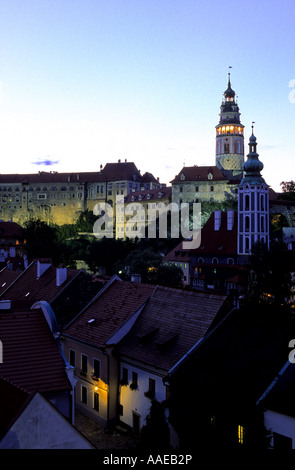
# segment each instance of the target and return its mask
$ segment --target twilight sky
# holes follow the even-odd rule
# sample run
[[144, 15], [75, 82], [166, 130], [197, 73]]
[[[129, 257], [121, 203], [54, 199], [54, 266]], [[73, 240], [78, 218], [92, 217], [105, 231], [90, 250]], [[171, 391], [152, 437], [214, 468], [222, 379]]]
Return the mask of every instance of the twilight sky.
[[252, 121], [254, 121], [259, 153], [265, 167], [262, 173], [267, 183], [279, 191], [281, 181], [295, 179], [294, 151], [295, 147], [295, 0], [249, 0], [242, 2], [226, 0], [24, 0], [0, 0], [0, 137], [1, 173], [15, 173], [45, 171], [97, 171], [100, 165], [126, 159], [135, 163], [142, 173], [149, 171], [167, 185], [184, 165], [215, 165], [215, 127], [219, 119], [219, 109], [224, 91], [227, 87], [227, 73], [230, 65], [232, 87], [238, 96], [242, 122], [245, 126], [245, 146], [247, 154]]

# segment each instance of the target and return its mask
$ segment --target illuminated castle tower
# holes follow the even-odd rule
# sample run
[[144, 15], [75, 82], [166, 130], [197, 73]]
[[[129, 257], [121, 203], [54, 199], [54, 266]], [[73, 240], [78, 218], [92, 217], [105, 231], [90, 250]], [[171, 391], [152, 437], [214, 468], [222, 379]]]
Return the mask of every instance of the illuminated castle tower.
[[231, 89], [230, 72], [228, 75], [228, 88], [224, 93], [224, 97], [220, 109], [220, 119], [219, 123], [216, 127], [216, 165], [227, 178], [233, 178], [241, 179], [242, 175], [242, 168], [244, 160], [244, 127], [240, 122], [240, 114], [238, 105], [235, 99], [235, 92]]
[[263, 242], [269, 248], [269, 188], [262, 177], [260, 173], [263, 168], [263, 163], [259, 160], [259, 156], [256, 150], [257, 146], [256, 138], [253, 134], [253, 124], [252, 126], [252, 134], [249, 140], [249, 153], [243, 167], [245, 173], [244, 177], [238, 186], [238, 254], [250, 254], [253, 246], [256, 242]]

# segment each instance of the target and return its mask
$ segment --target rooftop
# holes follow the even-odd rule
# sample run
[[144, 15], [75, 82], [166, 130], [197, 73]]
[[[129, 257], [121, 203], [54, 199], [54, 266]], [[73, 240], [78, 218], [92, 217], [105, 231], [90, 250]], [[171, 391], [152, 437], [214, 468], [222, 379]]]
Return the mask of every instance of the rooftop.
[[219, 230], [215, 230], [214, 227], [215, 222], [214, 221], [215, 214], [213, 212], [210, 216], [208, 220], [202, 229], [201, 234], [201, 242], [200, 246], [196, 249], [189, 252], [192, 254], [199, 254], [199, 255], [208, 253], [209, 254], [232, 255], [237, 253], [237, 213], [238, 212], [234, 211], [233, 225], [231, 230], [228, 229], [227, 224], [228, 211], [224, 211], [226, 212], [221, 212], [221, 222]]
[[183, 167], [179, 174], [175, 176], [171, 183], [186, 182], [210, 181], [228, 181], [224, 176], [217, 166], [198, 166], [196, 165], [191, 167]]
[[0, 377], [5, 379], [29, 392], [36, 391], [43, 393], [48, 393], [60, 391], [70, 391], [71, 387], [65, 371], [65, 364], [59, 350], [45, 317], [40, 309], [13, 312], [9, 311], [0, 311], [0, 324], [1, 338], [3, 349], [3, 363], [0, 363]]
[[49, 260], [41, 262], [38, 260], [34, 260], [22, 273], [18, 273], [18, 277], [12, 282], [8, 286], [0, 295], [0, 300], [11, 300], [13, 308], [29, 308], [36, 302], [40, 300], [44, 300], [49, 302], [78, 274], [79, 270], [73, 269], [67, 269], [67, 276], [60, 286], [57, 285], [57, 268], [51, 265], [51, 261]]
[[206, 334], [218, 318], [226, 304], [227, 297], [222, 295], [184, 290], [158, 286], [141, 313], [132, 329], [119, 344], [116, 349], [121, 355], [152, 366], [167, 372]]
[[103, 347], [108, 340], [139, 310], [151, 295], [156, 286], [124, 281], [115, 279], [103, 292], [99, 293], [97, 297], [64, 329], [64, 335], [83, 341], [87, 341], [97, 347]]

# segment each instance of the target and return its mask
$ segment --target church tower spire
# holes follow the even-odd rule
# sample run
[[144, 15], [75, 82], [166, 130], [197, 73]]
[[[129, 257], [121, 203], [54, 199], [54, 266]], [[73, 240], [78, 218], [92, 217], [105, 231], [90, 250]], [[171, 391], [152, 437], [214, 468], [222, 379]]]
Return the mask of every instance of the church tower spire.
[[229, 71], [227, 88], [224, 93], [224, 97], [220, 109], [220, 118], [219, 123], [216, 127], [216, 165], [223, 173], [226, 177], [233, 178], [241, 178], [242, 174], [242, 167], [244, 160], [244, 127], [240, 121], [240, 114], [239, 107], [236, 100], [236, 95], [231, 85], [231, 80], [230, 73]]
[[250, 254], [253, 246], [256, 242], [263, 242], [269, 248], [269, 188], [260, 173], [264, 166], [258, 157], [257, 148], [257, 142], [253, 132], [253, 122], [252, 124], [252, 134], [249, 140], [249, 151], [246, 162], [244, 163], [243, 168], [245, 175], [238, 187], [238, 254], [243, 255]]

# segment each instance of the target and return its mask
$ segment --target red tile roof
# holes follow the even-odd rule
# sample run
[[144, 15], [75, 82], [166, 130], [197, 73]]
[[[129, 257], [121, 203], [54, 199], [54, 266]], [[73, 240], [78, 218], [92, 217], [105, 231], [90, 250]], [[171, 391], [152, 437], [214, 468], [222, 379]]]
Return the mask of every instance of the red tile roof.
[[163, 262], [189, 262], [190, 258], [189, 254], [190, 250], [186, 250], [182, 248], [183, 242], [180, 242], [178, 245], [169, 252], [167, 254], [164, 258]]
[[108, 163], [99, 171], [95, 172], [81, 172], [71, 173], [73, 172], [60, 173], [55, 171], [49, 172], [41, 171], [37, 173], [25, 174], [0, 174], [0, 184], [47, 184], [62, 183], [66, 184], [73, 183], [79, 183], [83, 184], [89, 182], [127, 181], [125, 180], [140, 182], [153, 182], [157, 181], [151, 173], [146, 173], [142, 176], [134, 163], [125, 161], [127, 162]]
[[219, 230], [214, 230], [214, 213], [211, 214], [208, 220], [204, 226], [201, 231], [201, 241], [200, 246], [196, 249], [190, 251], [191, 255], [194, 254], [214, 254], [227, 255], [232, 254], [232, 255], [237, 253], [237, 212], [234, 212], [234, 224], [232, 230], [227, 230], [227, 212], [221, 212], [221, 225]]
[[[64, 335], [83, 341], [88, 342], [97, 347], [103, 347], [107, 341], [114, 334], [123, 326], [128, 319], [134, 315], [137, 311], [147, 300], [151, 295], [155, 288], [155, 286], [116, 280], [106, 288], [106, 289], [64, 329]], [[93, 318], [95, 321], [88, 323]]]
[[166, 287], [158, 286], [137, 320], [132, 329], [119, 344], [116, 349], [121, 355], [152, 366], [167, 372], [205, 335], [220, 311], [225, 304], [227, 297], [223, 295], [177, 289]]
[[41, 184], [45, 183], [49, 184], [58, 183], [75, 183], [94, 182], [99, 181], [97, 182], [104, 181], [101, 172], [89, 172], [69, 173], [47, 172], [42, 171], [37, 173], [29, 174], [0, 174], [0, 184], [18, 183], [21, 184]]
[[21, 226], [14, 222], [8, 222], [0, 221], [0, 238], [5, 238], [7, 237], [12, 238], [19, 239], [22, 237], [24, 230]]
[[56, 286], [56, 268], [51, 265], [38, 279], [37, 276], [37, 261], [35, 260], [29, 265], [27, 269], [22, 272], [17, 278], [5, 291], [0, 294], [0, 299], [11, 300], [14, 308], [30, 308], [37, 300], [44, 300], [49, 302], [78, 274], [79, 270], [73, 269], [67, 269], [67, 280], [59, 287]]
[[[217, 166], [198, 166], [196, 165], [192, 167], [183, 167], [179, 174], [173, 179], [172, 183], [178, 182], [183, 183], [187, 182], [208, 181], [229, 181], [224, 176]], [[211, 173], [213, 175], [213, 179], [208, 179], [208, 175]], [[181, 175], [184, 175], [185, 179], [181, 178]]]
[[124, 162], [120, 163], [107, 163], [102, 171], [102, 175], [105, 181], [116, 181], [127, 180], [140, 182], [142, 179], [142, 177], [136, 166], [133, 162]]
[[0, 311], [0, 326], [1, 338], [3, 349], [3, 363], [0, 363], [0, 377], [1, 377], [28, 391], [38, 391], [42, 393], [47, 393], [65, 391], [71, 390], [71, 386], [65, 371], [65, 364], [62, 358], [61, 354], [44, 316], [40, 309], [26, 311], [10, 312]]
[[10, 285], [13, 282], [20, 276], [21, 272], [17, 271], [13, 271], [6, 267], [4, 267], [0, 272], [0, 298], [1, 296], [1, 295]]

